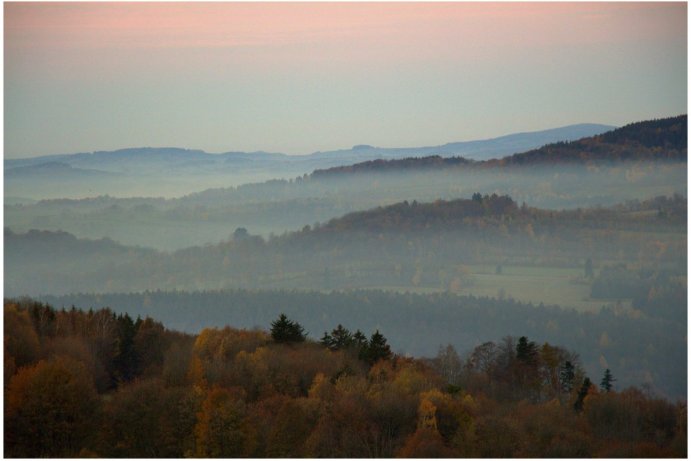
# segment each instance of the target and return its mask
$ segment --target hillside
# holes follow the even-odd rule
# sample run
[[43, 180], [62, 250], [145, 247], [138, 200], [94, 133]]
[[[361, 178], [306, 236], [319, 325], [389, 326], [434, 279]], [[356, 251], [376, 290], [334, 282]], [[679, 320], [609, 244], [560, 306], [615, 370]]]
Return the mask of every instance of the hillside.
[[299, 320], [280, 315], [268, 325], [250, 330], [227, 326], [204, 329], [194, 336], [171, 331], [156, 320], [115, 313], [107, 308], [86, 311], [57, 309], [28, 300], [4, 303], [6, 396], [4, 434], [6, 457], [121, 457], [128, 458], [289, 457], [354, 458], [377, 457], [681, 457], [686, 455], [685, 404], [654, 397], [636, 387], [622, 386], [609, 369], [600, 376], [585, 373], [577, 351], [522, 335], [487, 341], [460, 353], [450, 344], [426, 360], [393, 354], [396, 345], [377, 329], [366, 333], [350, 330], [348, 325], [330, 325], [319, 342], [305, 337]]
[[681, 162], [687, 161], [687, 114], [677, 117], [633, 123], [604, 133], [567, 142], [560, 142], [548, 144], [536, 149], [514, 154], [500, 159], [493, 159], [482, 161], [473, 161], [468, 158], [458, 157], [445, 158], [438, 155], [428, 157], [369, 161], [347, 166], [315, 171], [311, 177], [320, 178], [346, 173], [376, 173], [395, 172], [418, 169], [470, 168], [474, 169], [497, 168], [505, 168], [518, 165], [522, 166], [539, 167], [547, 165], [564, 164], [572, 165], [577, 164], [590, 165], [603, 163], [664, 161]]

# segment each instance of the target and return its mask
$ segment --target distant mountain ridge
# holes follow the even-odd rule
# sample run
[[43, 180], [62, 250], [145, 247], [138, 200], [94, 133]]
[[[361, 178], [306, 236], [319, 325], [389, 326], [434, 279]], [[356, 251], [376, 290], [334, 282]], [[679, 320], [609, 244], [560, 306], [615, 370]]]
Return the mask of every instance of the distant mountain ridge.
[[429, 146], [409, 148], [385, 148], [366, 145], [357, 145], [350, 149], [324, 152], [315, 152], [312, 156], [326, 157], [336, 155], [344, 156], [349, 154], [361, 156], [364, 154], [380, 158], [399, 158], [412, 155], [420, 156], [437, 155], [442, 157], [459, 156], [475, 160], [484, 160], [527, 150], [547, 144], [559, 141], [571, 141], [609, 131], [617, 127], [608, 125], [584, 123], [540, 131], [515, 133], [494, 138], [479, 140], [456, 142], [435, 146]]
[[348, 171], [435, 170], [449, 168], [487, 168], [567, 162], [576, 165], [605, 160], [686, 160], [687, 115], [637, 123], [613, 130], [607, 125], [583, 124], [529, 133], [518, 133], [490, 139], [414, 148], [383, 148], [360, 144], [348, 149], [304, 155], [291, 155], [263, 152], [231, 152], [212, 154], [203, 151], [175, 148], [133, 148], [109, 151], [5, 160], [5, 195], [32, 200], [59, 198], [82, 198], [106, 195], [117, 197], [157, 197], [178, 198], [203, 191], [263, 183], [272, 180], [286, 181], [301, 177], [317, 177]]
[[416, 169], [437, 169], [453, 167], [469, 167], [488, 168], [506, 166], [529, 165], [533, 166], [551, 163], [574, 163], [659, 160], [687, 161], [687, 135], [688, 127], [687, 114], [674, 117], [633, 123], [604, 133], [578, 139], [574, 141], [561, 141], [544, 145], [539, 148], [518, 153], [499, 159], [475, 160], [464, 157], [445, 157], [438, 155], [400, 159], [380, 159], [357, 163], [351, 165], [313, 171], [312, 177], [317, 178], [345, 173], [366, 172], [375, 173]]
[[495, 138], [449, 143], [437, 146], [390, 148], [377, 147], [366, 145], [357, 145], [352, 148], [325, 152], [317, 152], [306, 155], [290, 155], [260, 151], [254, 152], [228, 152], [217, 154], [208, 153], [202, 150], [194, 150], [170, 147], [158, 148], [149, 147], [120, 149], [113, 151], [98, 151], [91, 153], [61, 154], [35, 157], [23, 159], [5, 159], [5, 172], [10, 171], [15, 168], [36, 166], [57, 162], [77, 168], [90, 169], [103, 169], [114, 173], [131, 166], [132, 161], [148, 163], [161, 162], [168, 165], [183, 166], [197, 162], [211, 164], [215, 166], [243, 161], [262, 163], [272, 161], [294, 164], [322, 163], [358, 161], [376, 158], [399, 158], [412, 155], [424, 156], [434, 154], [444, 156], [460, 155], [474, 159], [485, 159], [500, 155], [506, 155], [541, 146], [547, 143], [558, 141], [567, 141], [605, 132], [613, 128], [612, 126], [595, 124], [579, 124], [546, 130], [511, 134]]

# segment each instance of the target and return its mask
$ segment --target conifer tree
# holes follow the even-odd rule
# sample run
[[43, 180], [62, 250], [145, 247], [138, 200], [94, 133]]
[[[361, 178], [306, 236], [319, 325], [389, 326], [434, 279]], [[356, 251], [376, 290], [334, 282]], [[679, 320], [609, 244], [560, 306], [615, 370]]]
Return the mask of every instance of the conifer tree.
[[333, 342], [332, 349], [342, 349], [347, 348], [353, 345], [354, 341], [353, 336], [348, 329], [344, 328], [340, 323], [336, 329], [332, 330], [331, 335]]
[[534, 365], [537, 363], [538, 355], [538, 350], [536, 345], [533, 341], [528, 341], [527, 337], [523, 336], [519, 338], [518, 343], [516, 347], [516, 358], [526, 364], [530, 365]]
[[297, 322], [289, 320], [285, 314], [281, 313], [278, 319], [271, 323], [271, 335], [273, 340], [278, 343], [286, 343], [301, 342], [305, 340], [304, 328]]
[[358, 329], [353, 335], [353, 339], [356, 345], [360, 348], [366, 347], [367, 343], [367, 339], [365, 335]]
[[329, 333], [325, 331], [324, 334], [320, 340], [320, 344], [321, 344], [326, 347], [332, 349], [333, 347], [334, 342], [333, 338]]
[[589, 378], [587, 376], [584, 380], [582, 385], [578, 393], [577, 399], [574, 404], [574, 408], [577, 412], [581, 412], [583, 409], [584, 400], [588, 393], [592, 384]]
[[565, 361], [560, 371], [560, 377], [561, 391], [569, 395], [573, 389], [574, 385], [575, 373], [575, 368], [571, 361]]
[[361, 350], [360, 355], [361, 358], [371, 365], [380, 360], [387, 360], [392, 357], [392, 353], [385, 337], [377, 330], [372, 335], [365, 348]]
[[613, 387], [613, 382], [616, 381], [616, 380], [611, 373], [610, 369], [609, 368], [605, 370], [604, 375], [601, 381], [600, 386], [604, 391], [610, 393]]

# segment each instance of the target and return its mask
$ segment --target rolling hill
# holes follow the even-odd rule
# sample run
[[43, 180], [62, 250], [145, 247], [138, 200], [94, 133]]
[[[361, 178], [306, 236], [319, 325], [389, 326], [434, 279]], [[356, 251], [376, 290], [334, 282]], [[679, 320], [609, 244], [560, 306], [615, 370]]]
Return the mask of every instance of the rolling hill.
[[[6, 195], [33, 199], [94, 196], [94, 192], [125, 197], [140, 195], [157, 196], [177, 196], [214, 187], [224, 187], [277, 178], [289, 178], [309, 173], [315, 170], [377, 159], [395, 159], [413, 156], [439, 155], [444, 156], [462, 156], [478, 159], [507, 155], [538, 147], [550, 142], [571, 140], [607, 131], [611, 126], [591, 124], [582, 124], [534, 132], [513, 134], [492, 139], [453, 143], [437, 146], [402, 148], [384, 148], [361, 145], [349, 149], [303, 155], [290, 155], [261, 152], [228, 152], [215, 155], [204, 151], [175, 148], [131, 148], [112, 151], [44, 156], [24, 159], [4, 159]], [[94, 182], [94, 173], [118, 175], [110, 178], [104, 176]]]

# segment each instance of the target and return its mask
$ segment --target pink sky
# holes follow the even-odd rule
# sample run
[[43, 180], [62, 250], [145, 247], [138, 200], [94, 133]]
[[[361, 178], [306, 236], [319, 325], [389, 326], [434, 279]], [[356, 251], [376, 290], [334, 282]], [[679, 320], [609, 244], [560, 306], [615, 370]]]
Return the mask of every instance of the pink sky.
[[681, 32], [668, 26], [683, 8], [662, 10], [653, 3], [275, 3], [5, 3], [5, 31], [6, 49], [11, 59], [20, 54], [36, 54], [47, 60], [51, 54], [79, 51], [88, 57], [92, 53], [128, 52], [133, 53], [164, 49], [205, 51], [219, 49], [251, 53], [253, 62], [263, 59], [281, 61], [286, 54], [295, 62], [310, 62], [335, 53], [351, 66], [353, 56], [362, 64], [416, 60], [424, 62], [434, 59], [455, 59], [495, 53], [510, 54], [517, 49], [533, 48], [537, 50], [562, 46], [666, 39]]
[[[387, 145], [455, 141], [581, 122], [620, 123], [649, 116], [672, 115], [685, 110], [686, 83], [687, 3], [354, 3], [5, 3], [6, 144], [18, 155], [38, 140], [32, 135], [39, 124], [44, 131], [44, 149], [75, 150], [78, 142], [60, 149], [52, 144], [50, 130], [63, 131], [82, 118], [95, 127], [82, 138], [84, 151], [120, 145], [169, 145], [182, 142], [182, 128], [189, 135], [188, 148], [268, 149], [301, 152], [360, 143]], [[207, 128], [196, 135], [181, 115], [147, 130], [146, 125], [156, 107], [185, 109]], [[131, 123], [116, 133], [132, 137], [117, 142], [109, 130], [115, 120], [106, 117], [100, 126], [92, 113], [100, 107], [112, 108], [114, 118]], [[250, 140], [265, 133], [269, 123], [273, 138]], [[65, 118], [64, 127], [47, 122], [57, 116]], [[110, 135], [113, 139], [100, 145], [91, 145]], [[123, 107], [122, 95], [138, 95], [129, 98]], [[216, 117], [203, 122], [206, 112]]]

